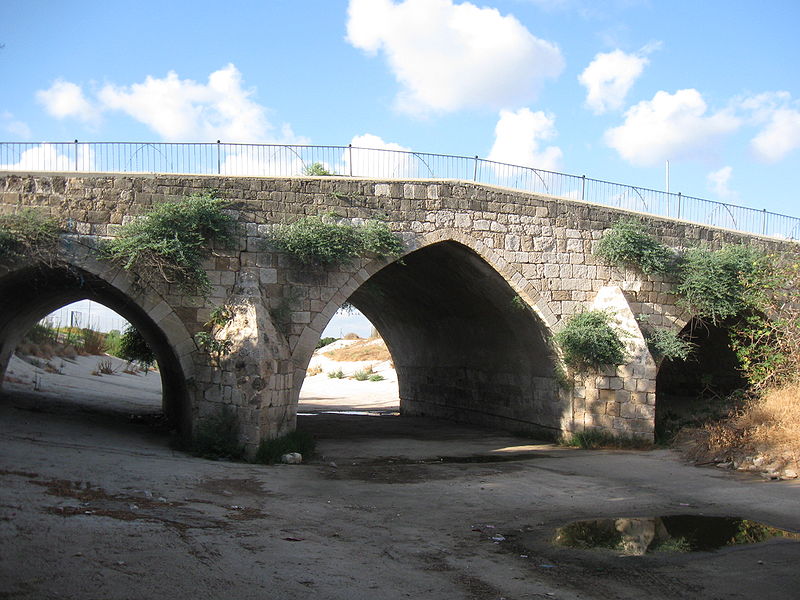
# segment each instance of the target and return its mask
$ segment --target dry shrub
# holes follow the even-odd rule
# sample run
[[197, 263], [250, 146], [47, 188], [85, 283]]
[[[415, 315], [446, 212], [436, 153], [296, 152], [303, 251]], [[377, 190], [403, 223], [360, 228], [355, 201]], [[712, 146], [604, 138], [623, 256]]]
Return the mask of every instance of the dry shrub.
[[367, 340], [360, 340], [352, 344], [324, 353], [325, 356], [333, 360], [341, 362], [370, 361], [383, 361], [390, 360], [391, 356], [385, 344], [386, 343]]
[[77, 351], [74, 345], [68, 344], [60, 350], [59, 355], [66, 358], [71, 359], [75, 359], [77, 355]]
[[796, 461], [800, 460], [800, 379], [782, 386], [764, 391], [725, 420], [708, 424], [702, 428], [683, 432], [676, 441], [685, 448], [690, 457], [699, 462], [710, 462], [715, 459], [732, 460], [759, 454], [773, 460], [791, 457]]
[[351, 332], [346, 334], [342, 337], [342, 339], [347, 340], [358, 340], [362, 339], [358, 334]]
[[309, 376], [314, 376], [319, 374], [323, 371], [321, 367], [318, 365], [317, 366], [311, 367], [307, 369], [306, 375]]

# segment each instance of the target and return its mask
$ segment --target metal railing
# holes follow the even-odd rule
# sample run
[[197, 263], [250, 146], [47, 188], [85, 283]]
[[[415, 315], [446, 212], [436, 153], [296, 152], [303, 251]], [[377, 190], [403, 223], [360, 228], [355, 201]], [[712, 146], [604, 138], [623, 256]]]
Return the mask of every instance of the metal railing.
[[0, 171], [83, 172], [191, 174], [233, 176], [293, 176], [321, 174], [382, 179], [454, 179], [500, 186], [567, 199], [580, 200], [671, 218], [746, 232], [789, 239], [800, 238], [800, 218], [731, 204], [580, 176], [502, 163], [474, 157], [435, 154], [398, 150], [337, 146], [207, 143], [76, 142], [40, 143], [0, 142]]

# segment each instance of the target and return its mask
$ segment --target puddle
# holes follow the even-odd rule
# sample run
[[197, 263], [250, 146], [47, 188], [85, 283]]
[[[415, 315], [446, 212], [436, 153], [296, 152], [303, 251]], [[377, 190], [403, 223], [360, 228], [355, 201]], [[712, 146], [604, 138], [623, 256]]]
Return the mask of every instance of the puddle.
[[751, 520], [729, 517], [711, 517], [695, 515], [679, 515], [648, 518], [626, 518], [587, 520], [573, 522], [557, 530], [552, 542], [556, 545], [581, 549], [609, 549], [627, 555], [642, 555], [655, 552], [690, 552], [711, 551], [729, 546], [760, 543], [775, 538], [786, 538], [800, 541], [800, 534], [776, 528]]

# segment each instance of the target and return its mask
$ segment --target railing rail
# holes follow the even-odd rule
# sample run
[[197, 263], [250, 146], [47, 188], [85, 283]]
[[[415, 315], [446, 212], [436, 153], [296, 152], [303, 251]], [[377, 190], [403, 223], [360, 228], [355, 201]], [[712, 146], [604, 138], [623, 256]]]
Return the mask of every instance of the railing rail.
[[386, 179], [455, 179], [495, 185], [568, 199], [579, 200], [751, 233], [791, 239], [800, 239], [800, 218], [711, 200], [569, 174], [497, 162], [474, 157], [346, 146], [211, 143], [75, 142], [0, 142], [0, 171], [15, 171], [195, 174], [233, 176], [297, 176], [311, 173]]

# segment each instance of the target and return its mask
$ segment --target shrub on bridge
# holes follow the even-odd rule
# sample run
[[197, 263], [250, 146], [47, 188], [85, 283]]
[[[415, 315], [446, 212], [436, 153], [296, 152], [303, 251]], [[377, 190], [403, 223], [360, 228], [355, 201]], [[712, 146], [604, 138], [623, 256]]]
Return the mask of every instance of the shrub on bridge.
[[624, 364], [625, 359], [624, 346], [617, 331], [612, 327], [612, 317], [607, 311], [594, 310], [577, 314], [568, 319], [564, 327], [556, 334], [555, 339], [562, 351], [564, 360], [568, 366], [581, 370], [589, 368], [599, 368], [603, 366]]
[[599, 242], [595, 250], [596, 254], [611, 264], [619, 266], [634, 266], [647, 274], [668, 272], [675, 263], [676, 254], [670, 249], [662, 244], [646, 231], [643, 223], [635, 219], [623, 219], [615, 223], [610, 230], [605, 233]]
[[380, 258], [398, 256], [402, 253], [403, 245], [399, 237], [393, 233], [385, 222], [377, 220], [371, 220], [359, 226], [333, 221], [334, 214], [325, 217], [317, 216], [304, 217], [290, 224], [278, 225], [267, 241], [277, 250], [288, 253], [304, 264], [325, 266], [348, 263], [359, 257], [374, 256]]
[[31, 259], [50, 264], [56, 255], [60, 228], [55, 220], [32, 209], [25, 209], [15, 214], [0, 216], [0, 260]]
[[146, 215], [120, 229], [118, 237], [105, 245], [103, 252], [106, 258], [116, 261], [145, 281], [161, 280], [178, 284], [186, 293], [203, 293], [210, 285], [207, 274], [200, 263], [211, 254], [211, 244], [227, 245], [232, 241], [233, 218], [224, 212], [225, 202], [207, 194], [191, 196], [181, 201], [161, 203]]

